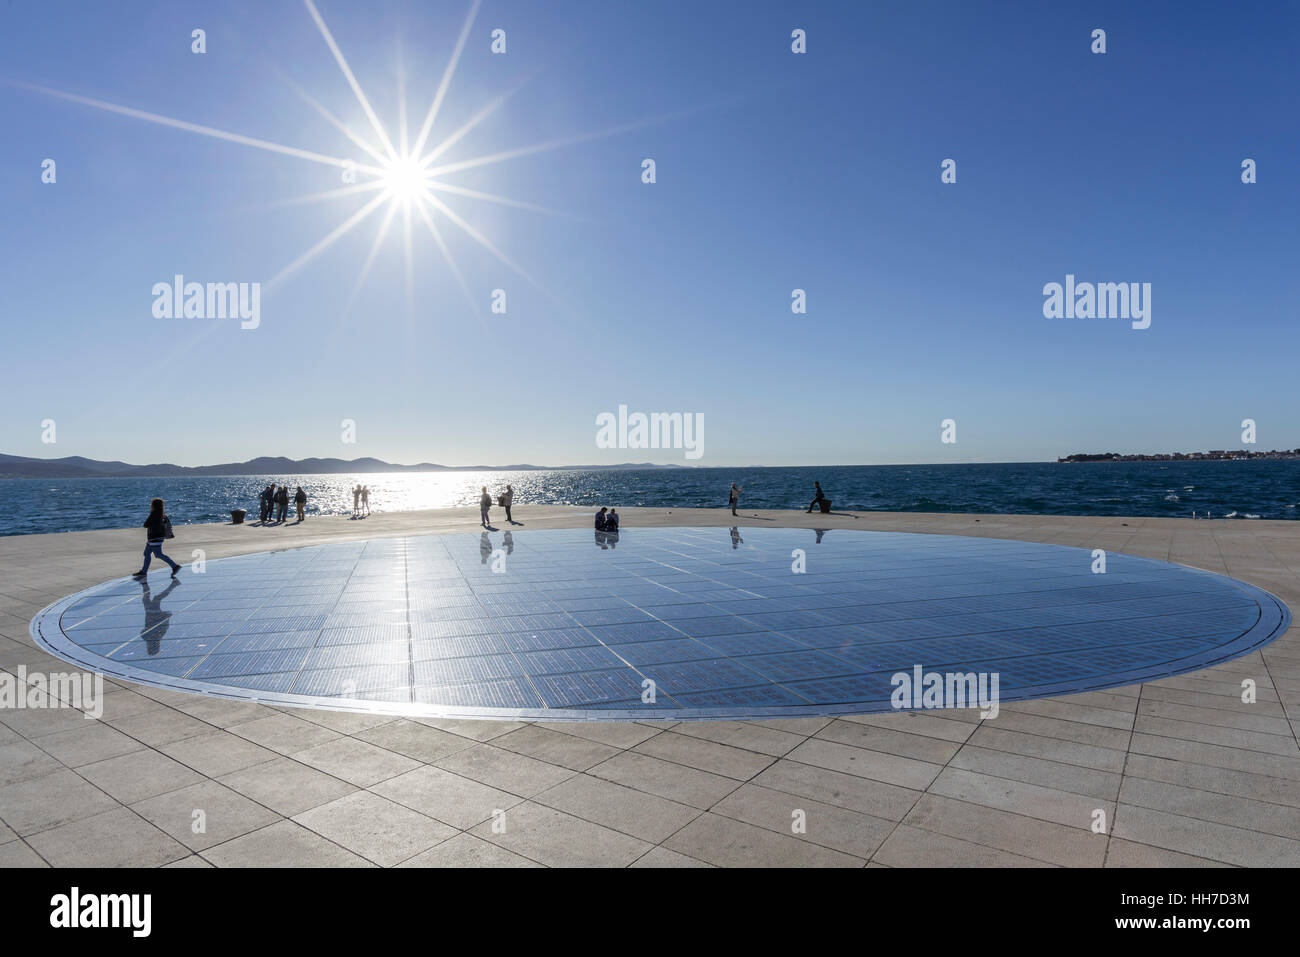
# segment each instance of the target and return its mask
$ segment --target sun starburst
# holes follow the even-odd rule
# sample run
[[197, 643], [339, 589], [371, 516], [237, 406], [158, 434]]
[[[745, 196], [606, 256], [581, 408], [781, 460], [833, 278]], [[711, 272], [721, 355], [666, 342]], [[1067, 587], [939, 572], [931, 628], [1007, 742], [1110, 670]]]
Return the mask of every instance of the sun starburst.
[[452, 195], [539, 213], [556, 213], [554, 209], [446, 182], [445, 177], [464, 170], [557, 149], [662, 121], [664, 116], [435, 166], [434, 162], [502, 107], [528, 80], [494, 98], [435, 146], [430, 139], [483, 0], [473, 0], [431, 103], [413, 140], [409, 143], [404, 70], [399, 50], [397, 61], [398, 138], [396, 143], [370, 102], [314, 1], [302, 1], [367, 119], [373, 139], [367, 139], [346, 125], [309, 93], [290, 80], [292, 87], [313, 109], [344, 134], [364, 155], [364, 159], [332, 156], [22, 81], [7, 81], [25, 89], [132, 118], [344, 170], [345, 186], [267, 204], [276, 207], [374, 194], [332, 230], [261, 285], [268, 290], [284, 282], [381, 209], [385, 212], [344, 311], [350, 310], [368, 276], [397, 213], [403, 214], [402, 240], [408, 305], [413, 299], [414, 260], [412, 222], [421, 221], [470, 306], [478, 313], [480, 308], [438, 223], [449, 223], [504, 265], [563, 307], [560, 300], [453, 209], [437, 194]]

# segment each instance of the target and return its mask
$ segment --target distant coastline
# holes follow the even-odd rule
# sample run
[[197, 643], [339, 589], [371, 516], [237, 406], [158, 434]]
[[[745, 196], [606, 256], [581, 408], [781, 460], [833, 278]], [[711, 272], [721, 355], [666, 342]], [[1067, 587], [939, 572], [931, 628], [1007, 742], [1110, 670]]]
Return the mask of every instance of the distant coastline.
[[1231, 461], [1257, 459], [1268, 460], [1283, 460], [1300, 459], [1300, 449], [1292, 450], [1271, 450], [1267, 452], [1255, 452], [1247, 450], [1212, 450], [1205, 452], [1177, 453], [1141, 453], [1137, 454], [1103, 453], [1077, 453], [1057, 459], [1057, 463], [1100, 462], [1154, 462]]
[[33, 478], [115, 478], [229, 476], [295, 474], [417, 473], [498, 471], [503, 472], [548, 471], [586, 471], [680, 469], [686, 467], [672, 464], [626, 463], [606, 465], [540, 466], [530, 464], [454, 466], [427, 463], [400, 465], [369, 457], [347, 460], [332, 458], [291, 459], [286, 457], [259, 457], [243, 462], [201, 466], [182, 466], [166, 463], [135, 465], [118, 461], [100, 461], [77, 456], [49, 459], [0, 454], [0, 479]]

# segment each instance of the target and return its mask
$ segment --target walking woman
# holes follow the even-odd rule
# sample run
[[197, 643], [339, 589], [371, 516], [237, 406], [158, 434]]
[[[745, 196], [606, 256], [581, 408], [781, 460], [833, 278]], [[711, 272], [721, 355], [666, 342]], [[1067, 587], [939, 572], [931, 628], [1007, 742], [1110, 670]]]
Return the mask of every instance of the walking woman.
[[171, 566], [173, 578], [179, 573], [181, 566], [163, 553], [162, 546], [166, 538], [171, 537], [171, 523], [165, 512], [163, 498], [154, 498], [151, 503], [151, 510], [143, 525], [147, 533], [147, 541], [143, 554], [143, 567], [131, 577], [141, 578], [146, 576], [153, 556], [157, 557]]

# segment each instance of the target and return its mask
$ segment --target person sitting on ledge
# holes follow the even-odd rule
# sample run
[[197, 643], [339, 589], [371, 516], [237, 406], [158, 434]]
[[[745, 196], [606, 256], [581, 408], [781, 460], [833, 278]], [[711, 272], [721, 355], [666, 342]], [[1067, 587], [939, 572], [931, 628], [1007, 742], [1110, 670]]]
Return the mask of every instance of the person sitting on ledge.
[[607, 530], [614, 533], [618, 532], [620, 519], [615, 509], [611, 508], [607, 517], [606, 524]]
[[596, 515], [595, 518], [595, 529], [598, 531], [605, 531], [608, 525], [607, 514], [608, 509], [606, 507], [602, 507]]
[[819, 506], [826, 498], [819, 482], [815, 481], [816, 494], [814, 499], [810, 504], [807, 510], [808, 514], [812, 512], [815, 506]]

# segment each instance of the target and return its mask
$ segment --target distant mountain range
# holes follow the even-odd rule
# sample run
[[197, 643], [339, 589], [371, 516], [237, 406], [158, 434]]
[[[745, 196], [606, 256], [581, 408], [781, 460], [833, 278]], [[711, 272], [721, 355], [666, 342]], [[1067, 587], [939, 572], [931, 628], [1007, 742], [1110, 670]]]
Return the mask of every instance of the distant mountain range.
[[309, 458], [298, 460], [282, 457], [259, 457], [244, 462], [192, 467], [164, 463], [145, 465], [134, 465], [118, 461], [102, 461], [76, 456], [53, 459], [46, 459], [0, 454], [0, 478], [97, 478], [244, 475], [330, 474], [345, 473], [507, 471], [678, 469], [688, 466], [642, 463], [625, 463], [613, 465], [583, 465], [551, 467], [522, 464], [499, 466], [446, 466], [437, 464], [399, 465], [368, 457], [348, 461], [335, 458]]

